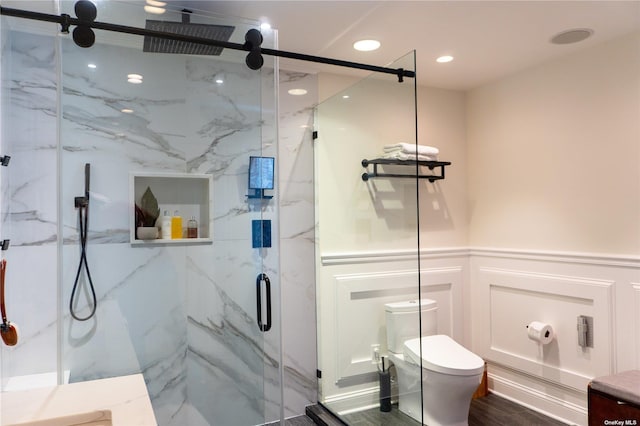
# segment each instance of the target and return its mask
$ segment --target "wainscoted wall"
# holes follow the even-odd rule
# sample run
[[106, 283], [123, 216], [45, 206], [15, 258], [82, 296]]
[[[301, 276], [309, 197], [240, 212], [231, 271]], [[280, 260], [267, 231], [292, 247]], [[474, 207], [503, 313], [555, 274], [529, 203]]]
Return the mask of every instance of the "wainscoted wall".
[[[481, 248], [471, 250], [470, 300], [472, 349], [490, 360], [490, 386], [496, 391], [582, 425], [586, 418], [585, 386], [590, 377], [639, 367], [637, 312], [637, 285], [639, 281], [640, 227], [640, 128], [637, 123], [640, 100], [638, 89], [640, 82], [640, 33], [636, 32], [545, 63], [466, 92], [466, 113], [468, 157], [469, 246]], [[526, 337], [524, 326], [529, 320], [549, 321], [558, 331], [557, 340], [541, 350]], [[576, 318], [579, 314], [594, 316], [594, 347], [583, 350], [577, 345]], [[610, 173], [594, 173], [594, 166], [603, 160], [603, 146], [607, 157], [617, 159]]]
[[[387, 354], [387, 340], [384, 304], [418, 298], [418, 257], [416, 252], [405, 251], [345, 253], [326, 254], [321, 257], [321, 272], [318, 285], [320, 346], [319, 353], [323, 399], [332, 409], [341, 412], [370, 406], [378, 402], [377, 367], [372, 362], [372, 345], [380, 345], [380, 353]], [[459, 341], [463, 340], [463, 323], [458, 318], [464, 318], [463, 305], [463, 286], [468, 267], [467, 250], [448, 250], [423, 252], [420, 258], [421, 282], [421, 297], [436, 300], [438, 304], [438, 332], [449, 335]]]
[[[423, 296], [438, 301], [438, 332], [449, 335], [488, 361], [490, 390], [564, 420], [586, 425], [586, 385], [594, 377], [640, 367], [640, 335], [637, 321], [640, 304], [640, 258], [627, 256], [600, 256], [574, 253], [536, 252], [473, 248], [423, 250], [420, 261]], [[322, 374], [322, 393], [327, 404], [336, 411], [346, 412], [373, 405], [377, 402], [377, 380], [372, 362], [371, 345], [379, 343], [385, 349], [386, 334], [383, 305], [390, 301], [407, 300], [417, 295], [416, 256], [409, 252], [332, 253], [322, 256], [322, 276], [318, 289], [321, 342], [336, 342], [319, 348]], [[527, 337], [526, 325], [532, 321], [549, 322], [554, 328], [557, 338], [551, 343], [542, 347]], [[578, 315], [593, 316], [593, 349], [578, 346], [576, 324]], [[464, 322], [471, 327], [473, 339], [464, 338]]]
[[[636, 368], [640, 365], [639, 338], [637, 324], [637, 281], [640, 276], [640, 258], [634, 257], [589, 255], [585, 254], [474, 249], [471, 253], [472, 308], [473, 350], [490, 361], [490, 386], [493, 390], [559, 417], [581, 424], [586, 424], [586, 385], [594, 377]], [[555, 341], [543, 346], [527, 338], [525, 326], [531, 321], [542, 321], [552, 325], [556, 333]], [[593, 348], [583, 348], [578, 345], [576, 323], [578, 315], [593, 316]]]

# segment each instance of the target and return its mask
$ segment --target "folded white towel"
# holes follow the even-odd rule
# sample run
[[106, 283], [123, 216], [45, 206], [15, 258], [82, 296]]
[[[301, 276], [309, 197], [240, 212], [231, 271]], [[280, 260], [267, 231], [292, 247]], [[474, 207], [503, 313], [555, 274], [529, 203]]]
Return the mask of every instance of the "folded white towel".
[[420, 155], [412, 154], [401, 151], [395, 151], [391, 152], [387, 152], [380, 158], [387, 159], [407, 160], [430, 161], [437, 161], [437, 155]]
[[398, 143], [396, 144], [390, 144], [383, 147], [383, 152], [390, 152], [401, 151], [409, 154], [428, 155], [439, 155], [439, 149], [431, 146], [411, 144], [407, 143]]

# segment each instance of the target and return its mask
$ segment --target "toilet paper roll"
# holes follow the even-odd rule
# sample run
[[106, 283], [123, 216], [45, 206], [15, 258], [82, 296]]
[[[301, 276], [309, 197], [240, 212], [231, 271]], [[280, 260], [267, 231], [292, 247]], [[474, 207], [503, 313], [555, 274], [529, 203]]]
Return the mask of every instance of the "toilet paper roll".
[[529, 339], [540, 343], [545, 345], [551, 342], [554, 338], [554, 334], [552, 326], [548, 324], [536, 321], [532, 321], [527, 327], [527, 331]]

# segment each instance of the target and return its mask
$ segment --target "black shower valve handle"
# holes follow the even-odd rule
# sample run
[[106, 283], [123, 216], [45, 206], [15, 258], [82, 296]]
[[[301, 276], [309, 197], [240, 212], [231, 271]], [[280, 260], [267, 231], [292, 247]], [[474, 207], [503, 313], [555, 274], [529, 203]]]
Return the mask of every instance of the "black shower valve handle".
[[89, 190], [90, 186], [90, 163], [86, 163], [84, 171], [85, 177], [84, 185], [85, 193], [84, 197], [80, 196], [74, 198], [74, 204], [76, 208], [81, 208], [88, 207], [89, 204], [90, 194]]

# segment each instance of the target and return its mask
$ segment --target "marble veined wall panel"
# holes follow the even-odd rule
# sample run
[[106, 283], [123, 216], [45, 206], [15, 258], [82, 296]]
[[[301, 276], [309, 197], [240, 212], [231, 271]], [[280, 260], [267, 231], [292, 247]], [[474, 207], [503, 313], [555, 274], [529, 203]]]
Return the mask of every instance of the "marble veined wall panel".
[[245, 249], [251, 241], [214, 241], [215, 255], [199, 250], [189, 249], [188, 266], [188, 333], [189, 347], [187, 356], [189, 392], [190, 401], [204, 417], [229, 426], [262, 423], [265, 407], [263, 399], [263, 379], [266, 370], [278, 370], [279, 360], [268, 355], [265, 349], [264, 336], [259, 330], [256, 323], [256, 289], [255, 278], [258, 270], [250, 250]]
[[[84, 194], [84, 164], [91, 163], [91, 229], [93, 242], [108, 243], [128, 242], [129, 238], [129, 173], [138, 171], [186, 172], [186, 160], [183, 147], [186, 136], [185, 122], [180, 118], [187, 115], [185, 94], [184, 61], [173, 55], [143, 54], [135, 49], [109, 45], [96, 44], [89, 50], [79, 48], [72, 42], [62, 44], [63, 78], [61, 137], [62, 158], [61, 197], [65, 242], [73, 243], [77, 241], [77, 213], [73, 203], [74, 197]], [[129, 84], [127, 77], [132, 72], [143, 76], [143, 84]], [[97, 68], [89, 68], [87, 63], [93, 63]]]
[[56, 186], [56, 68], [54, 42], [50, 38], [21, 32], [3, 31], [2, 54], [2, 154], [11, 156], [9, 167], [2, 167], [2, 230], [1, 239], [10, 239], [10, 249], [2, 254], [7, 261], [6, 284], [6, 304], [8, 319], [19, 326], [19, 344], [12, 347], [3, 346], [0, 350], [2, 369], [2, 390], [15, 389], [23, 385], [24, 376], [40, 375], [42, 386], [55, 384], [57, 360], [57, 325], [56, 321], [57, 274], [56, 251], [57, 229]]
[[57, 235], [56, 185], [57, 171], [56, 152], [57, 136], [56, 69], [54, 41], [50, 38], [21, 32], [10, 32], [10, 57], [8, 69], [3, 79], [8, 91], [9, 100], [3, 112], [3, 155], [11, 155], [10, 168], [3, 170], [9, 184], [9, 201], [2, 211], [9, 215], [6, 224], [9, 228], [5, 234], [10, 236], [12, 246], [29, 246], [56, 243]]
[[[98, 58], [117, 56], [123, 59], [102, 78], [84, 70], [77, 48], [65, 50], [66, 57], [77, 59], [77, 67], [65, 67], [64, 125], [74, 137], [67, 146], [63, 140], [63, 166], [68, 172], [63, 178], [63, 190], [74, 186], [80, 194], [84, 162], [92, 162], [92, 185], [99, 211], [92, 217], [97, 233], [94, 243], [119, 242], [124, 238], [128, 224], [128, 173], [135, 170], [205, 173], [213, 174], [213, 244], [188, 248], [196, 263], [184, 259], [188, 273], [176, 273], [163, 262], [163, 267], [149, 269], [130, 297], [143, 304], [147, 293], [141, 290], [148, 282], [165, 291], [177, 282], [179, 294], [190, 293], [200, 302], [212, 281], [218, 284], [229, 299], [214, 300], [203, 317], [196, 308], [165, 295], [177, 304], [144, 314], [161, 324], [169, 317], [170, 327], [161, 327], [148, 343], [151, 349], [142, 356], [140, 350], [135, 351], [147, 380], [160, 424], [179, 424], [184, 418], [216, 424], [223, 412], [236, 413], [253, 406], [247, 413], [258, 423], [266, 413], [262, 383], [266, 370], [277, 382], [279, 365], [278, 348], [267, 347], [255, 323], [255, 278], [264, 258], [251, 247], [251, 220], [260, 218], [263, 206], [256, 206], [246, 200], [249, 155], [260, 155], [262, 126], [265, 119], [259, 104], [260, 76], [244, 66], [208, 58], [182, 58], [170, 55], [143, 55], [132, 49], [103, 46]], [[225, 324], [235, 324], [234, 311], [250, 321], [234, 332], [217, 341], [211, 333], [201, 333], [211, 317]], [[130, 70], [143, 76], [143, 84], [131, 85], [124, 80]], [[208, 376], [199, 370], [203, 366], [221, 370], [221, 376]], [[124, 255], [136, 256], [141, 247], [121, 246]], [[157, 354], [165, 354], [171, 368], [164, 369], [162, 362], [155, 362]], [[64, 222], [74, 224], [74, 210], [66, 209]], [[133, 316], [127, 323], [130, 333], [138, 334]], [[222, 407], [211, 403], [211, 395], [221, 395]], [[258, 352], [243, 351], [246, 338]], [[159, 249], [158, 257], [177, 248]], [[239, 274], [228, 280], [220, 280], [228, 273]], [[153, 348], [156, 342], [164, 342], [164, 348]], [[74, 238], [71, 232], [65, 240], [73, 244]], [[122, 113], [121, 107], [130, 108], [134, 112]], [[63, 199], [74, 199], [70, 192]], [[265, 358], [271, 367], [265, 370]], [[201, 363], [186, 363], [195, 359]], [[182, 339], [165, 340], [177, 336]]]
[[[181, 117], [187, 115], [185, 93], [185, 64], [178, 56], [146, 55], [132, 48], [98, 44], [87, 50], [78, 48], [72, 43], [62, 43], [61, 180], [60, 196], [64, 242], [62, 269], [63, 307], [68, 303], [80, 256], [78, 240], [78, 215], [73, 200], [84, 193], [84, 164], [91, 163], [91, 186], [89, 212], [89, 239], [87, 257], [98, 299], [96, 316], [85, 322], [70, 319], [65, 309], [63, 340], [63, 365], [71, 372], [70, 381], [79, 381], [139, 372], [143, 373], [158, 422], [162, 425], [183, 424], [187, 416], [186, 351], [187, 344], [185, 299], [186, 293], [185, 248], [180, 246], [133, 247], [128, 243], [130, 218], [129, 176], [131, 172], [186, 172], [186, 158], [183, 148], [187, 127]], [[87, 275], [82, 271], [79, 282], [81, 289], [78, 308], [81, 317], [87, 314]], [[129, 73], [142, 74], [143, 84], [131, 84], [126, 80]]]
[[[15, 269], [26, 268], [32, 258], [39, 263], [27, 275], [31, 291], [43, 297], [31, 299], [27, 310], [16, 305], [17, 317], [27, 330], [15, 352], [28, 361], [25, 373], [55, 369], [55, 308], [57, 267], [53, 254], [31, 246], [57, 245], [57, 201], [62, 202], [62, 226], [65, 248], [62, 254], [64, 363], [73, 381], [143, 371], [160, 424], [208, 424], [219, 411], [212, 409], [211, 395], [217, 394], [220, 408], [231, 413], [230, 404], [238, 404], [251, 418], [266, 413], [273, 418], [279, 405], [279, 338], [270, 339], [255, 333], [255, 277], [261, 260], [283, 302], [283, 339], [288, 349], [284, 355], [285, 416], [301, 414], [304, 406], [315, 399], [315, 332], [313, 275], [312, 152], [310, 138], [313, 101], [287, 100], [281, 104], [280, 139], [286, 142], [277, 153], [270, 147], [275, 118], [261, 112], [255, 98], [260, 88], [246, 66], [197, 57], [178, 60], [172, 55], [144, 55], [132, 49], [98, 44], [88, 50], [62, 43], [61, 169], [57, 169], [55, 46], [50, 38], [24, 34], [12, 38], [12, 63], [15, 79], [9, 82], [13, 98], [10, 122], [15, 136], [10, 180], [12, 245], [26, 246], [9, 253], [17, 257]], [[128, 179], [131, 171], [212, 173], [214, 180], [214, 242], [211, 246], [135, 248], [128, 245], [129, 210]], [[72, 199], [84, 192], [84, 163], [91, 163], [91, 205], [88, 259], [99, 302], [95, 322], [69, 321], [67, 305], [79, 258], [77, 215]], [[279, 203], [257, 206], [245, 200], [249, 155], [278, 155], [280, 174]], [[274, 235], [284, 235], [287, 244], [270, 251], [251, 250], [249, 221], [260, 216], [276, 220], [279, 207], [290, 220], [280, 230], [274, 221]], [[315, 77], [297, 73], [287, 73], [282, 84], [305, 82], [315, 88]], [[127, 73], [143, 74], [143, 84], [136, 86], [126, 82]], [[287, 253], [280, 283], [277, 258], [280, 249]], [[18, 375], [17, 363], [4, 356], [3, 366]], [[47, 312], [32, 325], [27, 312]], [[259, 394], [263, 388], [270, 388], [271, 399]], [[59, 172], [61, 182], [59, 194], [56, 185]], [[52, 354], [46, 361], [41, 353]]]
[[[214, 177], [214, 199], [216, 226], [213, 236], [238, 242], [239, 256], [216, 244], [189, 248], [205, 266], [214, 258], [224, 258], [222, 270], [249, 271], [248, 293], [235, 294], [236, 282], [223, 282], [231, 287], [228, 293], [241, 299], [231, 302], [253, 317], [255, 306], [255, 263], [247, 223], [259, 213], [250, 210], [245, 200], [248, 156], [260, 153], [260, 110], [245, 66], [201, 58], [181, 59], [171, 55], [143, 55], [135, 50], [98, 44], [87, 50], [62, 42], [61, 133], [59, 149], [57, 143], [55, 46], [50, 38], [20, 34], [11, 48], [14, 79], [9, 81], [13, 107], [9, 119], [13, 136], [13, 169], [9, 188], [12, 237], [15, 275], [29, 281], [15, 300], [16, 319], [23, 322], [26, 332], [14, 352], [3, 358], [4, 371], [10, 376], [56, 369], [56, 322], [58, 198], [61, 202], [64, 249], [62, 253], [63, 366], [70, 371], [71, 382], [143, 371], [160, 425], [177, 425], [192, 421], [210, 422], [188, 402], [187, 369], [187, 319], [199, 317], [187, 312], [187, 277], [193, 277], [193, 287], [200, 289], [221, 271], [221, 264], [205, 278], [185, 271], [198, 267], [188, 261], [185, 247], [133, 247], [129, 245], [129, 173], [135, 171], [212, 173]], [[87, 257], [98, 298], [97, 316], [86, 322], [70, 321], [67, 306], [80, 255], [78, 240], [78, 220], [73, 198], [84, 193], [84, 163], [91, 163], [91, 192], [88, 251]], [[249, 376], [243, 382], [258, 381], [264, 355], [273, 360], [271, 369], [279, 369], [278, 358], [259, 351], [250, 370], [243, 366], [225, 373], [233, 377]], [[81, 274], [79, 314], [87, 313], [87, 276]], [[245, 339], [232, 333], [219, 351], [232, 352]], [[143, 74], [143, 85], [126, 83], [127, 73]], [[236, 394], [227, 381], [224, 391], [232, 396]], [[212, 80], [223, 73], [225, 82], [219, 85]], [[243, 393], [242, 380], [230, 383]], [[216, 382], [209, 382], [209, 393], [218, 388]], [[248, 402], [230, 397], [242, 408]], [[48, 253], [35, 246], [52, 245]], [[20, 274], [35, 262], [38, 266]]]

